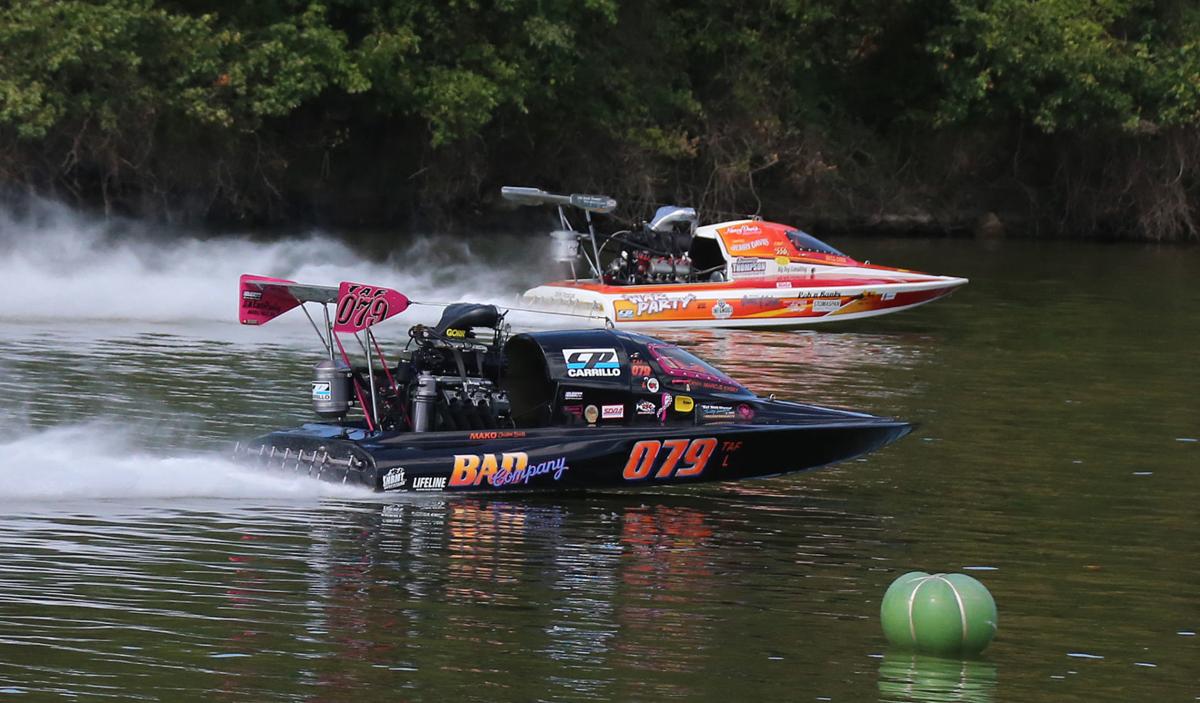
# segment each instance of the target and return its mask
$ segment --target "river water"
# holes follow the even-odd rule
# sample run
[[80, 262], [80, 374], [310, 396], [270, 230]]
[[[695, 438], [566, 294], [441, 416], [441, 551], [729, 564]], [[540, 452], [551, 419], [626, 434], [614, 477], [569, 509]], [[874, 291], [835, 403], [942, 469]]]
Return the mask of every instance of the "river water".
[[[381, 260], [316, 234], [269, 242], [243, 238], [163, 237], [139, 225], [96, 223], [43, 203], [22, 214], [0, 214], [0, 266], [7, 297], [0, 319], [0, 428], [0, 694], [19, 700], [528, 700], [1053, 701], [1200, 700], [1200, 602], [1195, 579], [1200, 542], [1200, 250], [1142, 246], [1063, 243], [848, 239], [831, 242], [861, 258], [972, 278], [955, 296], [917, 310], [837, 328], [785, 333], [709, 332], [670, 334], [760, 392], [901, 417], [920, 423], [915, 434], [874, 455], [820, 472], [738, 484], [557, 498], [419, 497], [392, 501], [334, 486], [247, 472], [220, 458], [231, 441], [307, 419], [306, 378], [320, 351], [303, 317], [255, 330], [234, 325], [236, 275], [248, 271], [326, 283], [345, 278], [392, 285], [421, 300], [506, 299], [540, 276], [529, 241], [422, 239]], [[907, 571], [966, 571], [987, 584], [999, 605], [1000, 634], [981, 660], [942, 660], [889, 651], [878, 624], [879, 601], [890, 580]]]

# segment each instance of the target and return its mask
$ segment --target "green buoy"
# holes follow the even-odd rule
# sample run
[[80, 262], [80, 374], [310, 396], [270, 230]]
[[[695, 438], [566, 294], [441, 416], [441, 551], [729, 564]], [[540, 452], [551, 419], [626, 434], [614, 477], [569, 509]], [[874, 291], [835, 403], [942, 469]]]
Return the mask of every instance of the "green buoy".
[[910, 572], [896, 579], [884, 595], [880, 611], [884, 635], [893, 646], [923, 653], [945, 656], [979, 654], [987, 647], [996, 632], [998, 616], [994, 600], [986, 587], [977, 580], [964, 574], [930, 574], [922, 572]]

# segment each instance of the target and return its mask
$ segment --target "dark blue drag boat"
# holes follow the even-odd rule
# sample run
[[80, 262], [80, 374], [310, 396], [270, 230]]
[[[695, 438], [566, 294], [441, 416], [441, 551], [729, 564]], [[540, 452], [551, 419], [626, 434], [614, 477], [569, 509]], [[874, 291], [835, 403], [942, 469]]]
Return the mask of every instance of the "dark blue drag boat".
[[[909, 423], [871, 415], [758, 397], [720, 371], [678, 347], [645, 335], [606, 329], [532, 332], [508, 336], [503, 313], [493, 305], [448, 305], [437, 326], [413, 325], [408, 347], [389, 364], [371, 329], [409, 306], [408, 298], [391, 289], [345, 282], [334, 288], [247, 275], [240, 282], [241, 323], [260, 324], [311, 301], [323, 305], [325, 332], [309, 314], [329, 357], [316, 366], [311, 384], [314, 408], [324, 421], [271, 433], [236, 447], [237, 461], [385, 491], [534, 491], [674, 485], [753, 478], [806, 470], [857, 457], [889, 444], [911, 431]], [[347, 345], [362, 351], [363, 364], [346, 353]]]

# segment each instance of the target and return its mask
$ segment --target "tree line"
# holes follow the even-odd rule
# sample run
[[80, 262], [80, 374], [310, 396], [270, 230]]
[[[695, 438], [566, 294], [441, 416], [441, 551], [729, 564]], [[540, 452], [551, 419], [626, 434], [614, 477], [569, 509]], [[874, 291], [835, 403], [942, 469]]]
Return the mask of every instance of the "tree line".
[[509, 183], [613, 193], [634, 209], [655, 202], [682, 201], [712, 213], [749, 212], [834, 227], [967, 228], [984, 213], [1021, 231], [1054, 235], [1199, 240], [1200, 7], [1187, 0], [595, 0], [9, 0], [0, 6], [0, 179], [10, 191], [49, 194], [104, 211], [194, 222], [317, 222], [367, 226], [487, 222], [499, 184]]

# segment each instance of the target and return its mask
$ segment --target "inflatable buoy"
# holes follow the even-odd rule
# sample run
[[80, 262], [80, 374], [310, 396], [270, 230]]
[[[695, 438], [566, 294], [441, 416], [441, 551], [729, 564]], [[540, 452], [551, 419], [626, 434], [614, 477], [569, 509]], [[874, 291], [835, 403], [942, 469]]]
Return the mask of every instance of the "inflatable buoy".
[[930, 574], [923, 572], [910, 572], [899, 577], [888, 587], [881, 604], [881, 620], [885, 636], [893, 646], [943, 656], [980, 654], [988, 645], [996, 633], [998, 617], [995, 603], [988, 589], [977, 580], [964, 574]]

